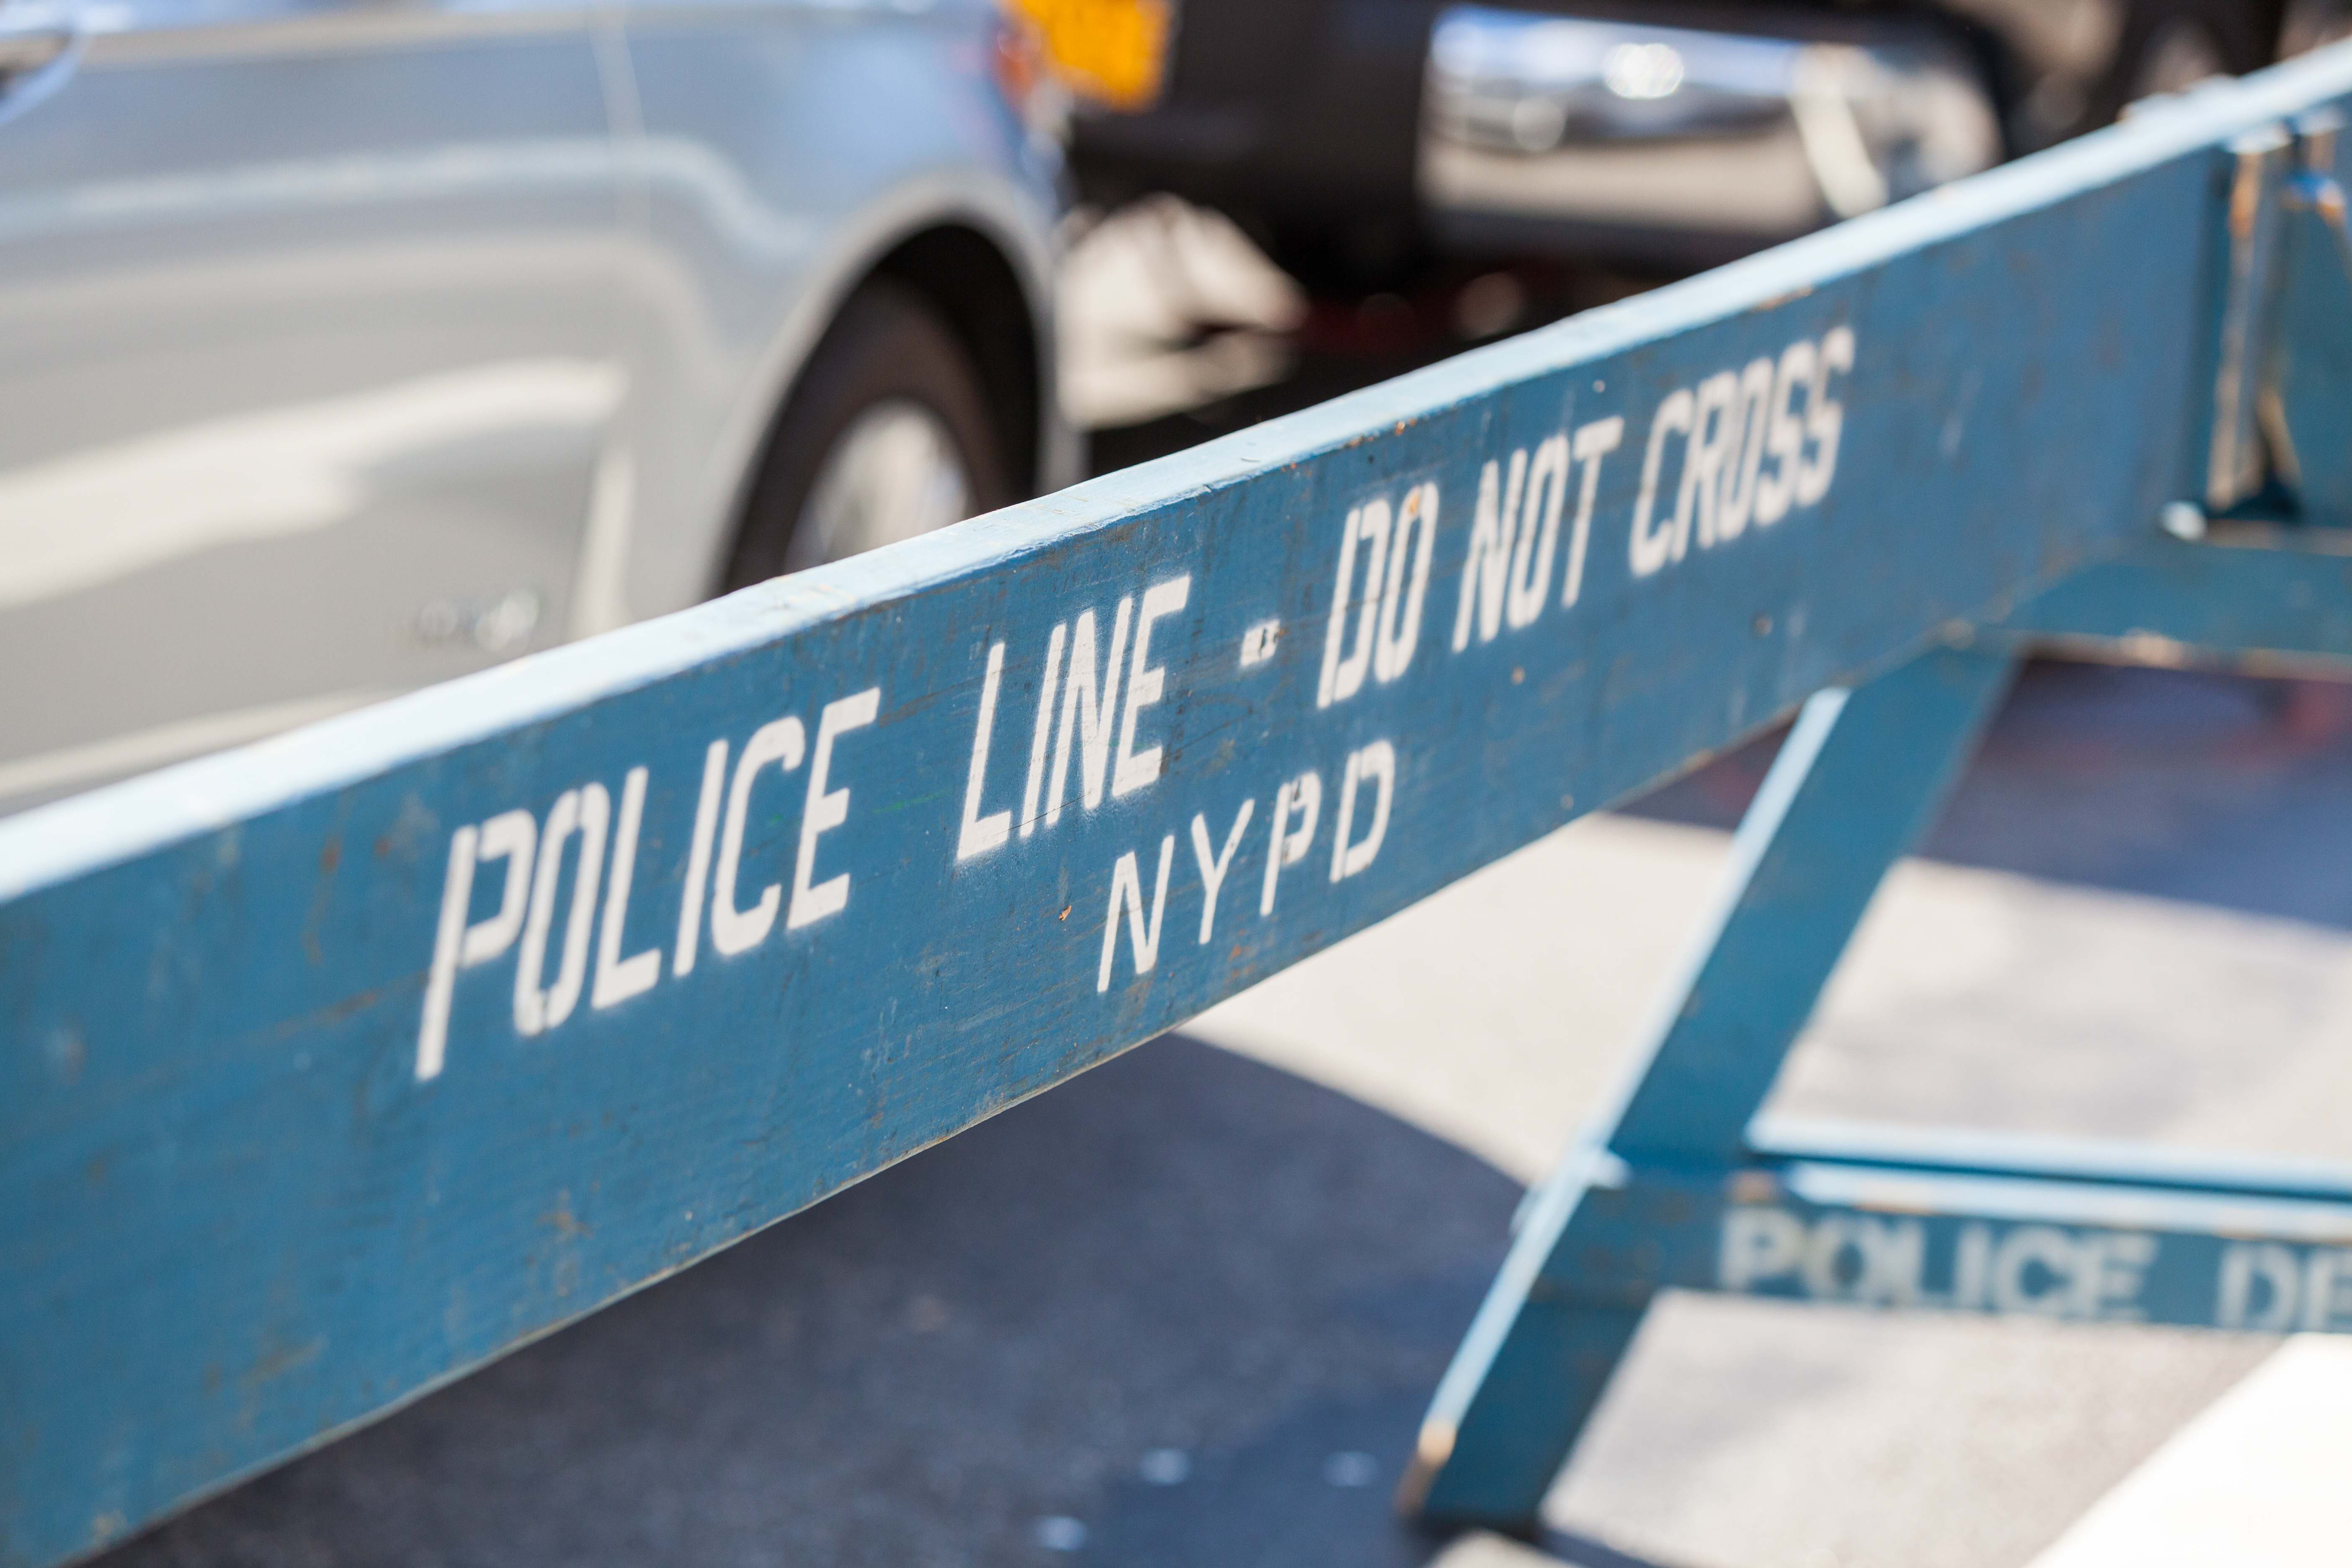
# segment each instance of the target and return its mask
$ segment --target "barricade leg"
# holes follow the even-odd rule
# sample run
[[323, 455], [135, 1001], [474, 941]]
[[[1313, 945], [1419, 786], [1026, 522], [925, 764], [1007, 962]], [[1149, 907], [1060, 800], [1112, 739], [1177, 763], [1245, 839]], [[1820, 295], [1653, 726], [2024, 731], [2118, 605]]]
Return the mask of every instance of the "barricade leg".
[[1399, 1502], [1429, 1521], [1527, 1531], [1639, 1324], [1652, 1296], [1640, 1270], [1605, 1269], [1614, 1285], [1579, 1276], [1587, 1248], [1622, 1249], [1587, 1199], [1622, 1186], [1627, 1163], [1727, 1173], [1744, 1158], [1746, 1131], [1884, 874], [1930, 821], [2009, 683], [2015, 659], [2007, 651], [1937, 649], [1852, 690], [1825, 690], [1808, 702], [1736, 836], [1727, 879], [1645, 1026], [1628, 1072], [1587, 1133], [1523, 1208], [1511, 1252], [1433, 1398]]

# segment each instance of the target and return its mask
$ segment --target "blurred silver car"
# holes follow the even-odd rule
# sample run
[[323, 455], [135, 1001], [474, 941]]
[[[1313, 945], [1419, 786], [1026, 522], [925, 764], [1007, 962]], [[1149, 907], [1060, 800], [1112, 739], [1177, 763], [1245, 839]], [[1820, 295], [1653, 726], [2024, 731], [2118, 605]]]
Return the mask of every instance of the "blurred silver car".
[[0, 0], [0, 811], [222, 746], [999, 506], [1068, 479], [1076, 450], [1054, 416], [1048, 289], [1059, 152], [1027, 119], [1032, 67], [988, 0]]

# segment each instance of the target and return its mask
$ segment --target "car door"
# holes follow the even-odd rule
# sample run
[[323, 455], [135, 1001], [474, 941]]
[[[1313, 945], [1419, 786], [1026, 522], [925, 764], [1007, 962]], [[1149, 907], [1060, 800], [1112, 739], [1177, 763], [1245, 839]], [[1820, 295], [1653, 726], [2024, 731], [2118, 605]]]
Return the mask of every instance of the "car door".
[[560, 0], [92, 0], [68, 10], [0, 0], [0, 810], [260, 734], [540, 647], [563, 633], [607, 426], [624, 393], [613, 310], [617, 188], [601, 42], [586, 5]]

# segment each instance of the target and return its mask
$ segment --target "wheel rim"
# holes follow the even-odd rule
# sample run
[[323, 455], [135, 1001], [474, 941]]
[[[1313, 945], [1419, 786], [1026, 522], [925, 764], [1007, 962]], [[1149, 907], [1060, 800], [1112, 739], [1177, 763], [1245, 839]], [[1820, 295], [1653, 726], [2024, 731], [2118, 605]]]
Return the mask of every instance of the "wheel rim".
[[836, 438], [820, 468], [793, 533], [785, 569], [797, 570], [837, 560], [941, 528], [970, 515], [972, 485], [962, 456], [945, 421], [923, 404], [903, 397], [876, 403], [857, 416]]

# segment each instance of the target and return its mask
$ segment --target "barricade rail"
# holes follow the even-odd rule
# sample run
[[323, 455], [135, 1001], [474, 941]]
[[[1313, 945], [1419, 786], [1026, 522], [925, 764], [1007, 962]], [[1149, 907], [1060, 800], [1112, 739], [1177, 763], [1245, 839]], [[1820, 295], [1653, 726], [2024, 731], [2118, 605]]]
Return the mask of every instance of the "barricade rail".
[[2024, 651], [2352, 674], [2352, 444], [2343, 440], [2352, 307], [2331, 105], [2352, 90], [2352, 53], [2340, 48], [2152, 106], [2126, 124], [1695, 279], [962, 527], [0, 823], [0, 1563], [43, 1566], [83, 1554], [407, 1400], [1139, 1042], [1551, 830], [1802, 711], [1737, 841], [1733, 873], [1604, 1116], [1526, 1207], [1509, 1261], [1435, 1398], [1406, 1499], [1433, 1518], [1527, 1523], [1650, 1299], [1662, 1288], [2255, 1327], [2352, 1325], [2352, 1180], [2332, 1173], [1749, 1123], [1871, 891], [1935, 805]]

